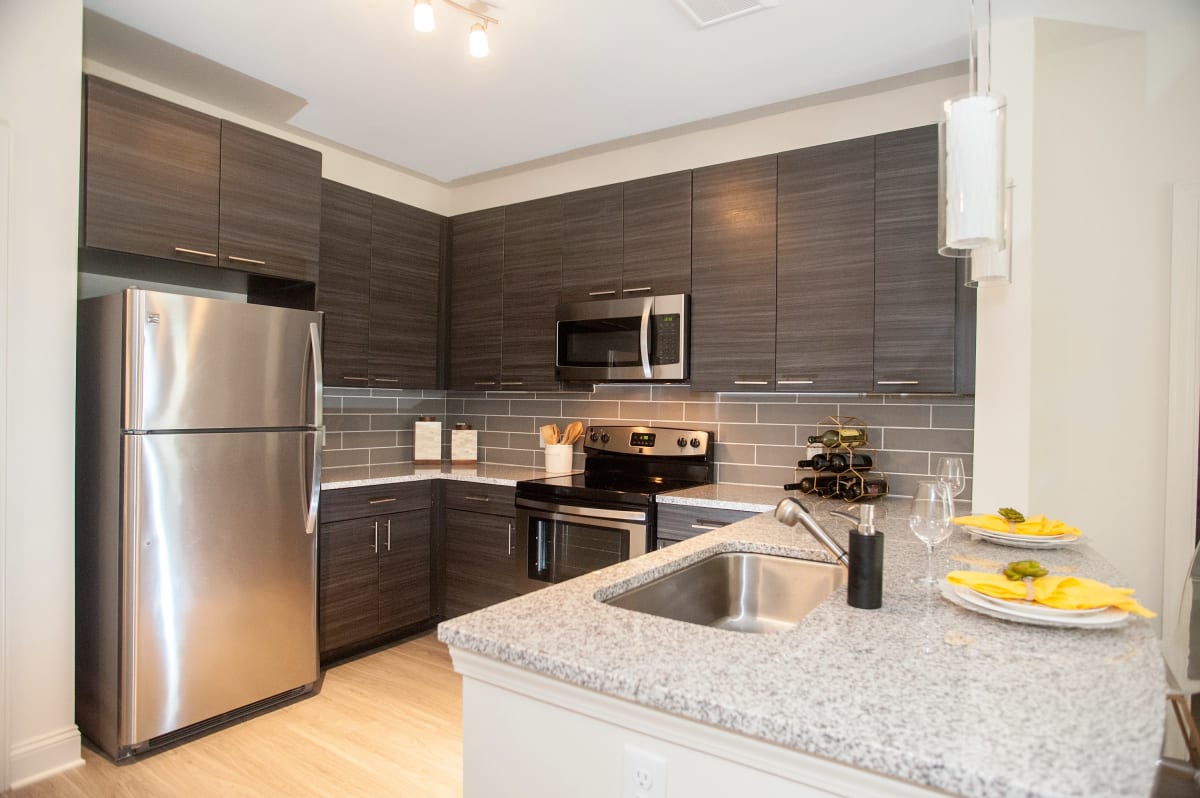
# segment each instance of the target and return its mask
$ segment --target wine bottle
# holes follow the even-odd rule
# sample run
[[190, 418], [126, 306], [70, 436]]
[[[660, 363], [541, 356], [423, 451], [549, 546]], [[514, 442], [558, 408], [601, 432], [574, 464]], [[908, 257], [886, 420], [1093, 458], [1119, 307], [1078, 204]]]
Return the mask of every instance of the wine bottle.
[[817, 472], [823, 472], [842, 473], [852, 468], [856, 470], [870, 470], [873, 466], [873, 459], [868, 455], [855, 454], [848, 457], [845, 453], [819, 454], [808, 460], [800, 460], [797, 464], [797, 468], [808, 468]]
[[838, 492], [842, 498], [852, 501], [864, 497], [868, 498], [888, 495], [888, 484], [886, 478], [878, 475], [873, 475], [869, 477], [848, 477], [839, 479]]
[[811, 444], [820, 444], [829, 448], [843, 446], [851, 448], [865, 444], [867, 440], [866, 430], [858, 428], [849, 427], [827, 430], [822, 434], [809, 436], [807, 441]]
[[800, 492], [808, 494], [815, 493], [823, 497], [831, 497], [837, 495], [839, 490], [838, 477], [832, 476], [816, 476], [812, 477], [805, 477], [798, 483]]

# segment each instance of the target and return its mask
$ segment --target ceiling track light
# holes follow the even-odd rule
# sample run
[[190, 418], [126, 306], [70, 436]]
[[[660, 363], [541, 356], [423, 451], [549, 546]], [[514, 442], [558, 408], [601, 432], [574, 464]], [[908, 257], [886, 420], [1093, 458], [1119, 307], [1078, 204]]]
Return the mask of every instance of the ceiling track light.
[[[487, 35], [487, 25], [492, 24], [500, 24], [498, 20], [480, 11], [490, 7], [487, 3], [477, 1], [468, 6], [459, 3], [454, 0], [442, 0], [442, 2], [476, 19], [469, 29], [468, 43], [470, 55], [476, 58], [486, 57], [490, 51]], [[432, 0], [414, 0], [414, 26], [418, 32], [432, 32], [435, 27]]]

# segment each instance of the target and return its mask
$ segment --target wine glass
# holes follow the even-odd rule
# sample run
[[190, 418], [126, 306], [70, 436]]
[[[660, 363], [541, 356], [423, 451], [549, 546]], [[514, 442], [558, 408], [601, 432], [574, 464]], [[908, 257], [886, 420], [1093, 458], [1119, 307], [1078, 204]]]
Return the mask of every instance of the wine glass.
[[914, 581], [919, 584], [931, 587], [938, 583], [933, 574], [934, 547], [950, 536], [953, 524], [953, 497], [952, 488], [947, 484], [940, 481], [921, 481], [918, 485], [911, 503], [908, 521], [910, 528], [918, 539], [925, 543], [927, 550], [927, 574], [923, 577], [918, 577]]
[[955, 456], [943, 456], [938, 459], [935, 475], [937, 480], [947, 484], [951, 491], [951, 509], [952, 517], [955, 513], [954, 500], [965, 490], [966, 480], [965, 469], [962, 457]]

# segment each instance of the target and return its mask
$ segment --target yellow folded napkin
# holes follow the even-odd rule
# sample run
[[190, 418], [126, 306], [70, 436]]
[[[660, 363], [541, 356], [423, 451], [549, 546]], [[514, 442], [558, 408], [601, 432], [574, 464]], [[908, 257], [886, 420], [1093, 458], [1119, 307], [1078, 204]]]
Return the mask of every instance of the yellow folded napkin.
[[[1098, 581], [1079, 577], [1051, 575], [1033, 579], [1033, 602], [1060, 609], [1078, 610], [1112, 606], [1147, 618], [1156, 617], [1154, 613], [1141, 606], [1132, 596], [1135, 590], [1127, 588], [1115, 588]], [[962, 585], [986, 595], [1008, 600], [1028, 600], [1028, 590], [1026, 582], [1009, 580], [1004, 574], [967, 571], [955, 571], [948, 574], [946, 578], [951, 584]]]
[[998, 515], [973, 515], [953, 518], [955, 524], [975, 527], [995, 532], [1034, 536], [1081, 535], [1080, 530], [1061, 521], [1048, 519], [1043, 515], [1034, 516], [1019, 524], [1015, 524]]

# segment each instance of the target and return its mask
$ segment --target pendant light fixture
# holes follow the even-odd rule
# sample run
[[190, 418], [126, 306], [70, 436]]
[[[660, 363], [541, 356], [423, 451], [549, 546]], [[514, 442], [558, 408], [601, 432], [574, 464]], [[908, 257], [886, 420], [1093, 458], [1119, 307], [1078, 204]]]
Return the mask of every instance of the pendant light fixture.
[[435, 20], [432, 5], [432, 0], [414, 0], [414, 26], [417, 31], [423, 33], [432, 32], [435, 28]]
[[978, 92], [975, 50], [976, 38], [974, 4], [971, 0], [969, 48], [969, 92], [967, 96], [945, 101], [945, 118], [939, 130], [939, 252], [952, 258], [986, 249], [998, 253], [1007, 249], [1005, 202], [1005, 98], [990, 93], [990, 73], [991, 4], [988, 0], [988, 88], [983, 94]]
[[[463, 5], [453, 0], [442, 0], [443, 3], [471, 16], [478, 20], [470, 26], [468, 38], [468, 50], [471, 57], [482, 58], [489, 54], [489, 45], [486, 27], [490, 24], [498, 25], [499, 21], [483, 12], [490, 10], [490, 5], [479, 0], [472, 2], [470, 6]], [[418, 32], [430, 32], [434, 30], [435, 24], [432, 0], [414, 0], [414, 26]]]

